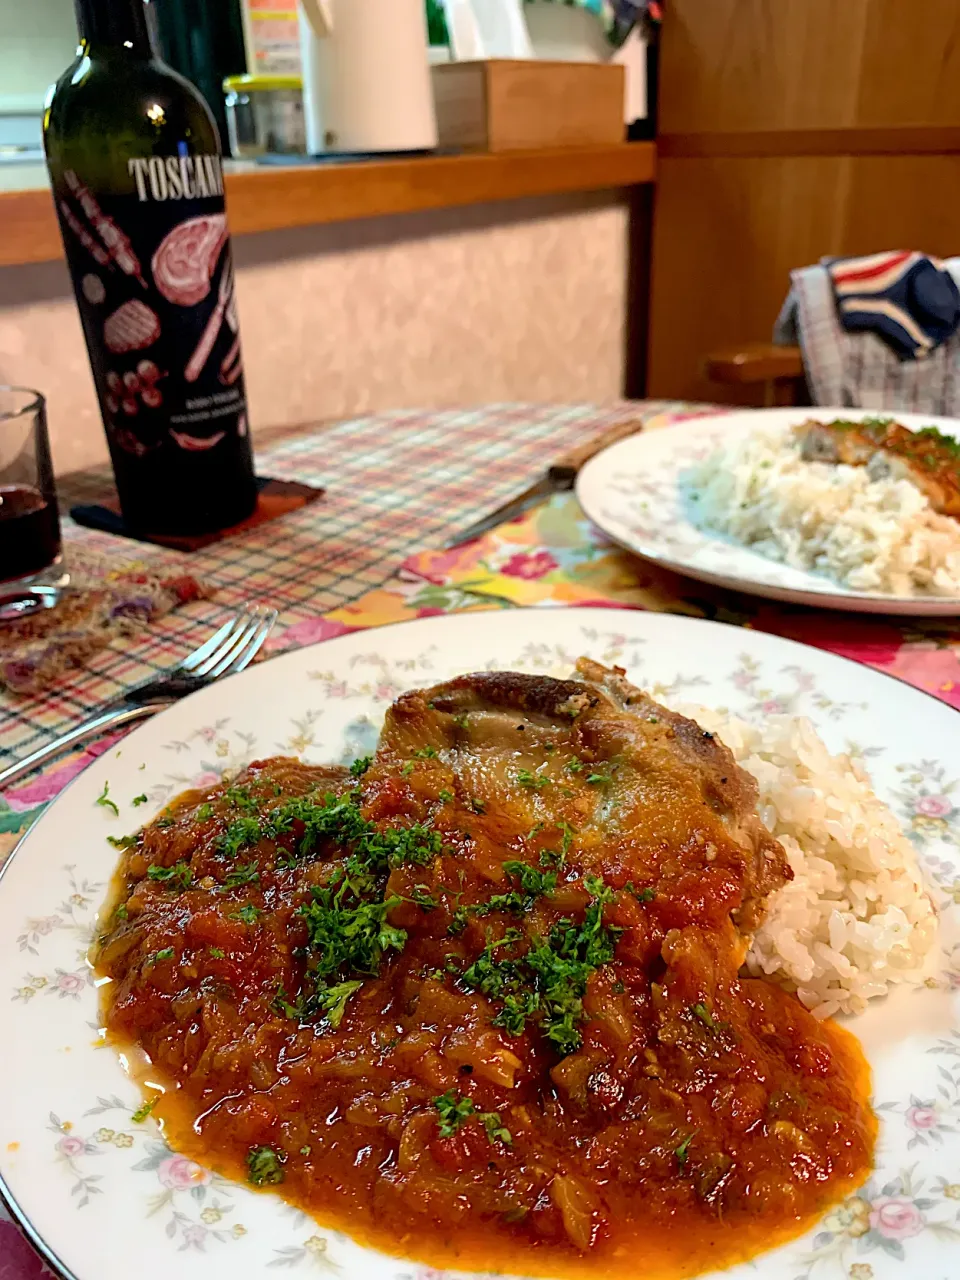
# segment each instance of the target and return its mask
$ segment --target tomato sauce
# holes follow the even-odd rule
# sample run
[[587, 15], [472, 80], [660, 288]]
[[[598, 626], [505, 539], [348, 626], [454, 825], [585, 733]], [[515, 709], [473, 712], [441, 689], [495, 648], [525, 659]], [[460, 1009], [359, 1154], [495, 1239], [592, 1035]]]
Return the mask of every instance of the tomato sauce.
[[[623, 851], [598, 878], [596, 848], [587, 862], [572, 833], [583, 778], [568, 787], [570, 819], [529, 825], [517, 805], [493, 812], [427, 747], [410, 767], [373, 768], [360, 779], [282, 758], [254, 763], [231, 785], [181, 797], [126, 845], [97, 963], [105, 983], [104, 1022], [113, 1043], [141, 1051], [166, 1090], [154, 1109], [172, 1146], [214, 1170], [272, 1191], [363, 1243], [432, 1265], [534, 1275], [678, 1278], [733, 1264], [797, 1235], [868, 1175], [877, 1127], [868, 1103], [869, 1071], [854, 1038], [835, 1024], [818, 1022], [788, 992], [737, 973], [742, 947], [731, 923], [722, 860], [711, 884], [693, 876], [633, 881]], [[538, 786], [521, 777], [521, 800]]]

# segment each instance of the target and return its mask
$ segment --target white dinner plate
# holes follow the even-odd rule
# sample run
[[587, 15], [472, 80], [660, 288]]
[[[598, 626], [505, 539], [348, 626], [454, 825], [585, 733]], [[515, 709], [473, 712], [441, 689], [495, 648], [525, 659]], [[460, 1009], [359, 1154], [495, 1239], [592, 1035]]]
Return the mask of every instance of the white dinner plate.
[[[575, 494], [588, 517], [614, 541], [645, 559], [692, 578], [767, 598], [837, 610], [917, 616], [960, 616], [960, 598], [919, 594], [903, 596], [852, 590], [826, 576], [785, 565], [737, 543], [722, 534], [699, 528], [694, 522], [680, 484], [684, 470], [722, 445], [759, 429], [791, 426], [812, 418], [827, 422], [842, 418], [849, 421], [878, 416], [861, 410], [822, 407], [745, 411], [704, 416], [629, 437], [600, 452], [580, 470]], [[898, 413], [895, 420], [912, 430], [931, 425], [960, 440], [960, 420]]]
[[[667, 615], [585, 608], [524, 610], [439, 617], [353, 634], [278, 657], [204, 690], [157, 716], [91, 765], [50, 807], [22, 841], [0, 878], [0, 1037], [0, 1186], [10, 1209], [56, 1269], [80, 1280], [259, 1280], [269, 1268], [355, 1280], [443, 1280], [426, 1266], [373, 1253], [282, 1203], [211, 1174], [168, 1148], [154, 1122], [131, 1122], [141, 1097], [111, 1047], [97, 1047], [98, 999], [86, 954], [117, 855], [104, 838], [133, 830], [183, 788], [205, 786], [253, 758], [295, 752], [312, 762], [350, 761], [373, 747], [384, 710], [401, 691], [474, 669], [508, 668], [562, 675], [579, 654], [626, 667], [629, 677], [666, 699], [692, 700], [754, 719], [782, 710], [810, 716], [831, 749], [859, 753], [920, 851], [932, 894], [943, 911], [936, 977], [928, 988], [899, 991], [852, 1023], [872, 1064], [880, 1131], [877, 1171], [855, 1200], [829, 1214], [810, 1235], [725, 1274], [726, 1280], [943, 1280], [960, 1275], [960, 927], [960, 716], [907, 685], [830, 654], [754, 631]], [[95, 802], [107, 783], [120, 816]], [[149, 804], [130, 803], [145, 791]]]

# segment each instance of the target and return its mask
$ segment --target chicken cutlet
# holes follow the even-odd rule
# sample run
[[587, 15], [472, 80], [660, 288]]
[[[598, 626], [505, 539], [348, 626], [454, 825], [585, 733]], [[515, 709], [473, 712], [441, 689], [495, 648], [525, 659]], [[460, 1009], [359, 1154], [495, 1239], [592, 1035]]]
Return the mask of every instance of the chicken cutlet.
[[907, 478], [925, 494], [933, 511], [960, 519], [960, 442], [932, 427], [912, 431], [891, 419], [824, 422], [811, 420], [795, 427], [803, 460], [866, 467], [872, 479]]
[[219, 1171], [277, 1191], [298, 1207], [365, 1242], [433, 1265], [540, 1275], [633, 1277], [640, 1254], [650, 1280], [672, 1280], [742, 1260], [797, 1234], [867, 1174], [875, 1137], [867, 1070], [852, 1036], [814, 1018], [795, 997], [764, 981], [740, 977], [740, 965], [769, 895], [791, 878], [787, 857], [756, 816], [756, 785], [717, 738], [627, 683], [622, 671], [581, 659], [574, 680], [498, 671], [469, 675], [401, 696], [388, 711], [375, 756], [338, 771], [281, 758], [255, 762], [230, 783], [184, 796], [124, 845], [115, 906], [97, 953], [109, 1035], [130, 1054], [134, 1045], [166, 1088], [155, 1109], [174, 1148]]

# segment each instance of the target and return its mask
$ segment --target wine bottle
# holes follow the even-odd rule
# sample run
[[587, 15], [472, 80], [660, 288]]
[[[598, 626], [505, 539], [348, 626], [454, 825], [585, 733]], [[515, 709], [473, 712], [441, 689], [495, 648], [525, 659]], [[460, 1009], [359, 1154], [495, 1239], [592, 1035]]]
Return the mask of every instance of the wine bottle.
[[209, 109], [192, 85], [154, 56], [142, 0], [74, 0], [81, 40], [75, 61], [50, 92], [44, 119], [44, 140], [53, 193], [111, 455], [122, 513], [130, 528], [151, 534], [197, 534], [227, 527], [246, 518], [257, 505], [218, 134]]

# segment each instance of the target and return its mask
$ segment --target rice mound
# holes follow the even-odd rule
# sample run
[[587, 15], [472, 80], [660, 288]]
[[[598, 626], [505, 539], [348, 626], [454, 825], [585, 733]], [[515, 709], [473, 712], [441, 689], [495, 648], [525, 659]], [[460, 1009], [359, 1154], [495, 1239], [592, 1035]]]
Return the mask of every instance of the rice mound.
[[864, 1012], [868, 1002], [901, 983], [920, 984], [926, 975], [926, 961], [937, 939], [937, 912], [924, 886], [915, 851], [890, 808], [875, 795], [865, 770], [846, 755], [832, 756], [808, 720], [786, 716], [769, 717], [761, 727], [696, 706], [682, 711], [724, 740], [742, 767], [756, 778], [759, 786], [758, 815], [786, 851], [795, 878], [769, 899], [767, 919], [756, 934], [745, 962], [751, 976], [767, 975], [793, 991], [818, 1018]]
[[759, 430], [731, 442], [691, 467], [682, 482], [699, 526], [724, 534], [762, 554], [796, 568], [818, 572], [854, 590], [903, 596], [921, 593], [942, 596], [960, 596], [960, 522], [932, 511], [926, 496], [906, 478], [871, 479], [865, 467], [803, 461], [792, 430]]

